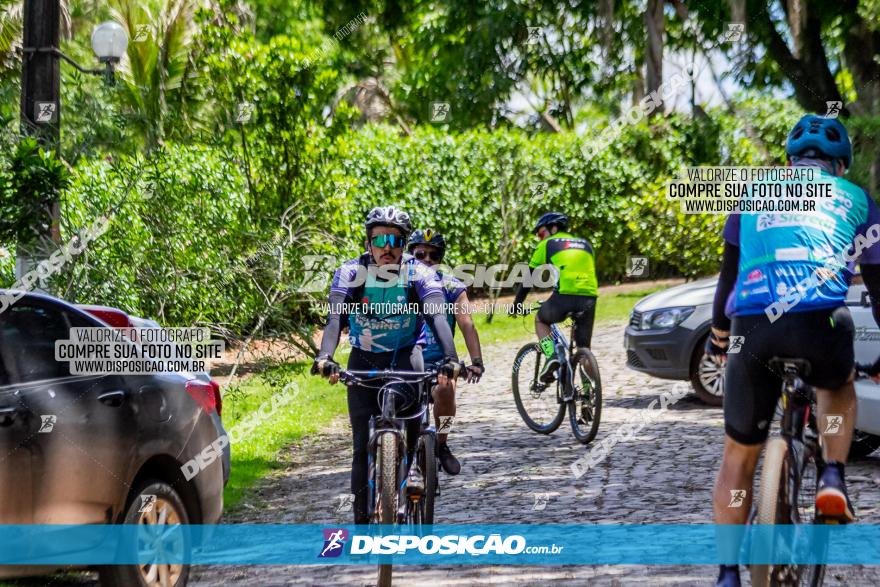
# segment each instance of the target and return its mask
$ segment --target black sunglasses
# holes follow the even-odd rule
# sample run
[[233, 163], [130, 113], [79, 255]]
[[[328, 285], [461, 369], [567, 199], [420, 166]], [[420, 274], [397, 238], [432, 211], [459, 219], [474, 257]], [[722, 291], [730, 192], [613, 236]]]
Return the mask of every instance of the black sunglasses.
[[415, 258], [419, 260], [424, 260], [426, 257], [433, 261], [439, 261], [442, 259], [442, 255], [439, 252], [419, 250], [414, 253]]

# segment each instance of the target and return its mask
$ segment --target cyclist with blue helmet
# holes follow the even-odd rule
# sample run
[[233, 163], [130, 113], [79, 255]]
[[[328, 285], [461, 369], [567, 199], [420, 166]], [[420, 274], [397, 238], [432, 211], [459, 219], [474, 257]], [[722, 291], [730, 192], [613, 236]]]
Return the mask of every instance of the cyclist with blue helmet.
[[[538, 377], [545, 383], [552, 383], [560, 366], [555, 354], [555, 349], [551, 334], [551, 325], [563, 321], [569, 316], [577, 313], [574, 334], [576, 346], [580, 348], [590, 348], [598, 289], [593, 248], [590, 242], [567, 232], [569, 220], [565, 214], [558, 212], [547, 212], [539, 218], [533, 231], [540, 241], [529, 263], [529, 268], [534, 269], [542, 265], [551, 264], [559, 274], [553, 293], [540, 307], [535, 320], [535, 330], [545, 356], [545, 363]], [[531, 287], [523, 282], [518, 288], [510, 314], [523, 312], [523, 303]]]
[[[866, 191], [842, 177], [853, 161], [851, 145], [845, 126], [837, 120], [808, 114], [799, 120], [788, 135], [786, 150], [789, 166], [812, 168], [817, 181], [831, 184], [831, 198], [823, 198], [813, 212], [778, 213], [746, 213], [730, 215], [725, 224], [722, 267], [714, 301], [712, 326], [705, 352], [723, 362], [731, 336], [743, 336], [739, 351], [726, 359], [724, 411], [725, 439], [723, 456], [714, 490], [713, 502], [716, 524], [745, 524], [750, 510], [754, 472], [780, 396], [781, 378], [766, 366], [773, 356], [807, 359], [812, 369], [803, 380], [817, 389], [817, 410], [820, 424], [826, 415], [843, 415], [843, 425], [837, 434], [824, 434], [825, 426], [819, 425], [826, 468], [819, 473], [815, 502], [817, 515], [843, 524], [854, 520], [855, 515], [845, 487], [844, 469], [855, 421], [853, 322], [844, 302], [857, 261], [870, 296], [875, 319], [880, 325], [880, 246], [867, 246], [866, 234], [880, 238], [880, 210]], [[722, 564], [716, 585], [728, 587], [740, 585], [738, 566]], [[731, 494], [745, 490], [746, 501], [731, 507]]]
[[[447, 302], [447, 319], [454, 334], [456, 324], [461, 331], [472, 363], [467, 369], [467, 380], [472, 383], [478, 382], [484, 373], [479, 337], [468, 307], [469, 302], [464, 284], [453, 276], [437, 270]], [[448, 447], [448, 433], [456, 413], [456, 404], [455, 399], [456, 379], [447, 379], [446, 383], [437, 385], [432, 392], [435, 409], [435, 420], [438, 432], [438, 455], [441, 466], [449, 475], [457, 475], [461, 469], [461, 464]], [[409, 240], [408, 251], [418, 260], [435, 270], [444, 258], [446, 250], [446, 240], [443, 235], [431, 229], [415, 230]], [[430, 329], [424, 324], [416, 344], [421, 350], [426, 368], [440, 365], [444, 357], [442, 349]]]

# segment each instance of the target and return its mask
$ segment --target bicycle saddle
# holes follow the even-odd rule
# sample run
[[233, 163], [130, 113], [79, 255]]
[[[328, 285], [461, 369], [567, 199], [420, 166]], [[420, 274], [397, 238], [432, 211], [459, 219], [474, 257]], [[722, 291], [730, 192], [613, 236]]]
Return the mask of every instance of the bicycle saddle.
[[769, 360], [768, 366], [772, 371], [781, 377], [784, 377], [791, 372], [800, 377], [805, 377], [809, 375], [811, 371], [811, 365], [809, 361], [805, 359], [796, 358], [774, 357]]

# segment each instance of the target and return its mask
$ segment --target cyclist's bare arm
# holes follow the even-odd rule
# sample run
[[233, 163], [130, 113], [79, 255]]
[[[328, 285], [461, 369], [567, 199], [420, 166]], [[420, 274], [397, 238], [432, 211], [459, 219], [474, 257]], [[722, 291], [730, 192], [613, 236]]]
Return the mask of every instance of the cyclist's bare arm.
[[[482, 361], [481, 347], [477, 330], [475, 326], [471, 312], [468, 310], [456, 312], [456, 322], [462, 333], [471, 361], [473, 365], [468, 367], [468, 382], [473, 383], [477, 383], [484, 373], [484, 367]], [[469, 301], [464, 290], [455, 301], [457, 308], [465, 307], [469, 307]]]
[[345, 300], [345, 295], [339, 292], [331, 292], [329, 296], [329, 312], [327, 322], [323, 332], [319, 356], [332, 357], [338, 345], [342, 328], [343, 316], [337, 311]]
[[[338, 311], [347, 297], [342, 293], [330, 291], [329, 300], [329, 312], [327, 322], [322, 335], [322, 339], [319, 354], [315, 361], [320, 362], [326, 360], [332, 362], [335, 351], [338, 346], [344, 317]], [[339, 372], [334, 372], [327, 375], [328, 379], [331, 384], [337, 383], [339, 379]]]
[[[455, 317], [457, 324], [462, 333], [469, 356], [473, 359], [482, 357], [480, 341], [478, 333], [471, 314], [469, 311], [458, 311]], [[455, 301], [458, 307], [464, 307], [468, 305], [469, 301], [466, 292], [462, 292]]]
[[[442, 292], [437, 291], [428, 295], [421, 300], [422, 315], [428, 325], [432, 330], [435, 338], [442, 350], [445, 362], [458, 362], [458, 356], [455, 347], [451, 328], [447, 320], [445, 308], [446, 300]], [[438, 383], [445, 386], [450, 382], [444, 373], [438, 376]]]

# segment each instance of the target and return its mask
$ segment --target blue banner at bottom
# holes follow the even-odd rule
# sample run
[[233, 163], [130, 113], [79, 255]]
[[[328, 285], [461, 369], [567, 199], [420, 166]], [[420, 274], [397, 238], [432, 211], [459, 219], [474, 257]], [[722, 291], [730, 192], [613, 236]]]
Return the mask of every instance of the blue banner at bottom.
[[81, 525], [0, 525], [0, 565], [87, 565], [160, 563], [175, 564], [276, 564], [293, 565], [316, 564], [462, 564], [569, 565], [631, 564], [646, 565], [739, 563], [744, 564], [880, 564], [880, 525], [818, 526], [619, 525], [526, 525], [522, 524], [405, 526], [303, 525], [228, 524], [211, 526]]

